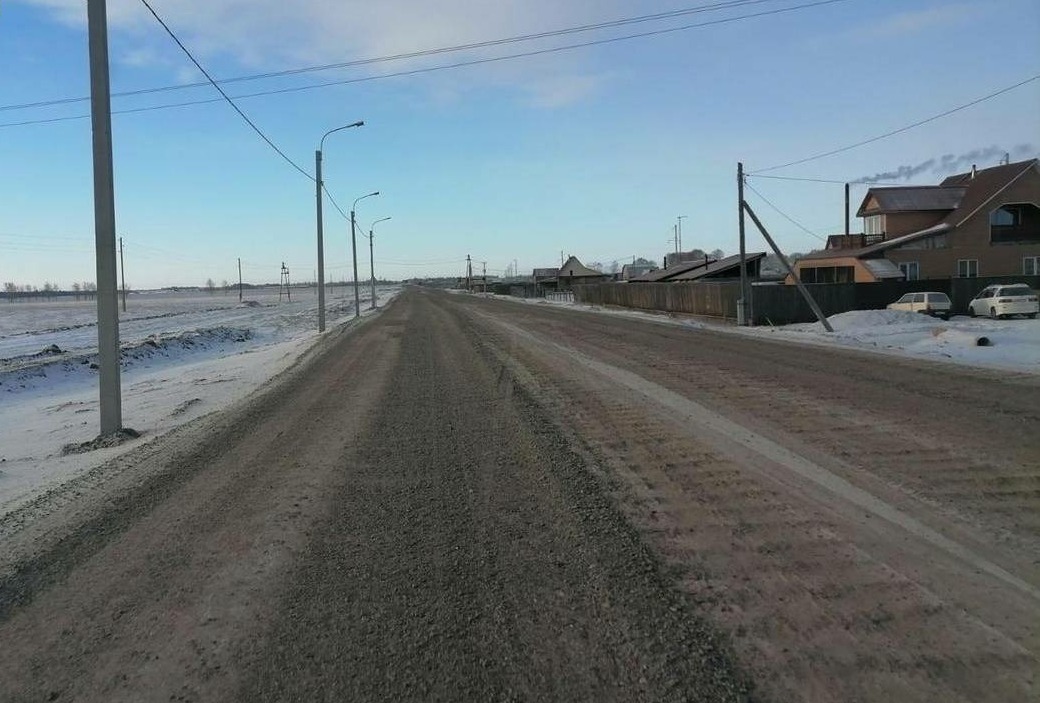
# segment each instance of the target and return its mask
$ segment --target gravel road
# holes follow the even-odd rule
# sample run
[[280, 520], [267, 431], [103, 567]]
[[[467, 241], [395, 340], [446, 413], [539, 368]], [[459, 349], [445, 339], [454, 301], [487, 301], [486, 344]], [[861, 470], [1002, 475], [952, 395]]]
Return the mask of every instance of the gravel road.
[[1036, 439], [1040, 380], [793, 345], [479, 297], [410, 290], [377, 316], [327, 336], [312, 354], [254, 398], [152, 441], [0, 520], [0, 700], [159, 701], [259, 700], [1030, 701], [1040, 691], [1040, 443]]

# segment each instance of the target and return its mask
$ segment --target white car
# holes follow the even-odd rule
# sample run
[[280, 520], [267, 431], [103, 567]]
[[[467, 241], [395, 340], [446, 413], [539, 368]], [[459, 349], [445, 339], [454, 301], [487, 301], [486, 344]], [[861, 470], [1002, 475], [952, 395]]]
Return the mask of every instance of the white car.
[[950, 298], [943, 292], [919, 292], [905, 294], [898, 300], [886, 306], [889, 310], [901, 310], [921, 313], [948, 319], [951, 313], [952, 305]]
[[969, 304], [968, 311], [971, 316], [986, 315], [995, 319], [1021, 314], [1035, 319], [1040, 311], [1040, 301], [1036, 292], [1026, 284], [999, 284], [989, 286], [982, 290]]

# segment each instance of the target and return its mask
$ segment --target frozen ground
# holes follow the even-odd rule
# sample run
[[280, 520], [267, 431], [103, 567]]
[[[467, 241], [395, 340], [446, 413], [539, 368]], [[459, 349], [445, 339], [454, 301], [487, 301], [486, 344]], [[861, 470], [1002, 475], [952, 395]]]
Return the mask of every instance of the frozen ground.
[[[71, 300], [15, 302], [0, 301], [0, 515], [7, 512], [45, 490], [147, 439], [244, 397], [291, 364], [317, 340], [317, 301], [314, 289], [294, 290], [292, 301], [280, 297], [277, 288], [247, 290], [241, 304], [236, 293], [162, 292], [131, 294], [120, 324], [124, 425], [142, 433], [142, 438], [121, 447], [64, 457], [62, 447], [92, 439], [98, 433], [96, 302]], [[336, 288], [326, 296], [328, 328], [351, 319], [354, 314], [352, 290]], [[378, 287], [377, 300], [382, 306], [399, 292], [398, 287]], [[362, 293], [362, 312], [366, 314], [370, 299], [366, 287]]]
[[705, 328], [736, 334], [763, 337], [806, 344], [847, 347], [894, 355], [933, 359], [974, 366], [1040, 374], [1040, 321], [1021, 318], [995, 320], [956, 316], [947, 322], [917, 313], [883, 310], [853, 311], [828, 318], [835, 331], [828, 334], [819, 323], [766, 327], [742, 328], [726, 323], [641, 311], [564, 302], [497, 296], [506, 299], [534, 304], [563, 306], [603, 314], [627, 317], [640, 317], [682, 326]]

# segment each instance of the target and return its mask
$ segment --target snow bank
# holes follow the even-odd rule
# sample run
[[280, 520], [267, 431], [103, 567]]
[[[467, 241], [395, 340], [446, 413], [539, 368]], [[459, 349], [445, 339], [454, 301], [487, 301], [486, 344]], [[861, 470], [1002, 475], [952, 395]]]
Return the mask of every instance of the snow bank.
[[[92, 301], [56, 301], [0, 304], [0, 515], [13, 510], [42, 492], [171, 429], [244, 398], [292, 364], [318, 339], [316, 295], [294, 291], [294, 299], [281, 301], [275, 291], [250, 290], [250, 300], [240, 304], [235, 296], [178, 293], [133, 295], [120, 321], [123, 416], [125, 425], [140, 432], [143, 438], [83, 454], [64, 455], [64, 446], [91, 441], [98, 433], [96, 306]], [[353, 294], [338, 290], [327, 297], [328, 328], [354, 318]], [[377, 301], [383, 306], [400, 292], [398, 287], [377, 287]], [[369, 315], [367, 295], [362, 300], [362, 315]]]

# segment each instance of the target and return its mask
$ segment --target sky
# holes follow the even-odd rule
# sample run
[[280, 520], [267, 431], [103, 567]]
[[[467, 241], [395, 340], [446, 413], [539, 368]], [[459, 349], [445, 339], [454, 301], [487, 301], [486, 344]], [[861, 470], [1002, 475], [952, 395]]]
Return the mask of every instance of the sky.
[[[156, 11], [208, 72], [218, 80], [349, 62], [362, 64], [221, 84], [240, 108], [294, 164], [282, 159], [209, 85], [112, 98], [113, 111], [147, 109], [113, 116], [117, 232], [124, 240], [127, 285], [136, 289], [237, 280], [240, 257], [246, 283], [277, 282], [283, 261], [298, 283], [316, 278], [314, 153], [324, 132], [360, 119], [366, 126], [330, 134], [324, 143], [324, 183], [345, 212], [357, 197], [380, 190], [357, 204], [357, 222], [364, 233], [376, 219], [374, 259], [378, 278], [463, 275], [466, 256], [495, 276], [515, 262], [521, 273], [558, 264], [562, 253], [589, 263], [661, 258], [672, 249], [673, 227], [681, 214], [684, 247], [737, 252], [736, 163], [741, 160], [750, 174], [870, 139], [1040, 75], [1040, 4], [1033, 0], [841, 0], [799, 9], [818, 0], [466, 0], [357, 2], [353, 0], [149, 0]], [[84, 0], [0, 0], [0, 283], [70, 285], [95, 279], [91, 137], [88, 102], [17, 107], [90, 95]], [[1017, 161], [1040, 155], [1040, 79], [919, 127], [841, 153], [748, 177], [748, 199], [785, 252], [802, 252], [823, 246], [821, 238], [843, 230], [843, 181], [864, 179], [929, 184], [956, 170], [995, 165], [1006, 151]], [[114, 93], [187, 84], [205, 80], [139, 0], [108, 0], [111, 85]], [[327, 278], [352, 280], [349, 224], [326, 199], [324, 218]], [[366, 61], [660, 14], [668, 17], [428, 55]], [[357, 236], [360, 278], [368, 276], [368, 238]], [[749, 251], [768, 248], [760, 236], [748, 235]], [[766, 175], [839, 181], [832, 183], [772, 179]], [[855, 209], [867, 188], [856, 184], [851, 194]]]

